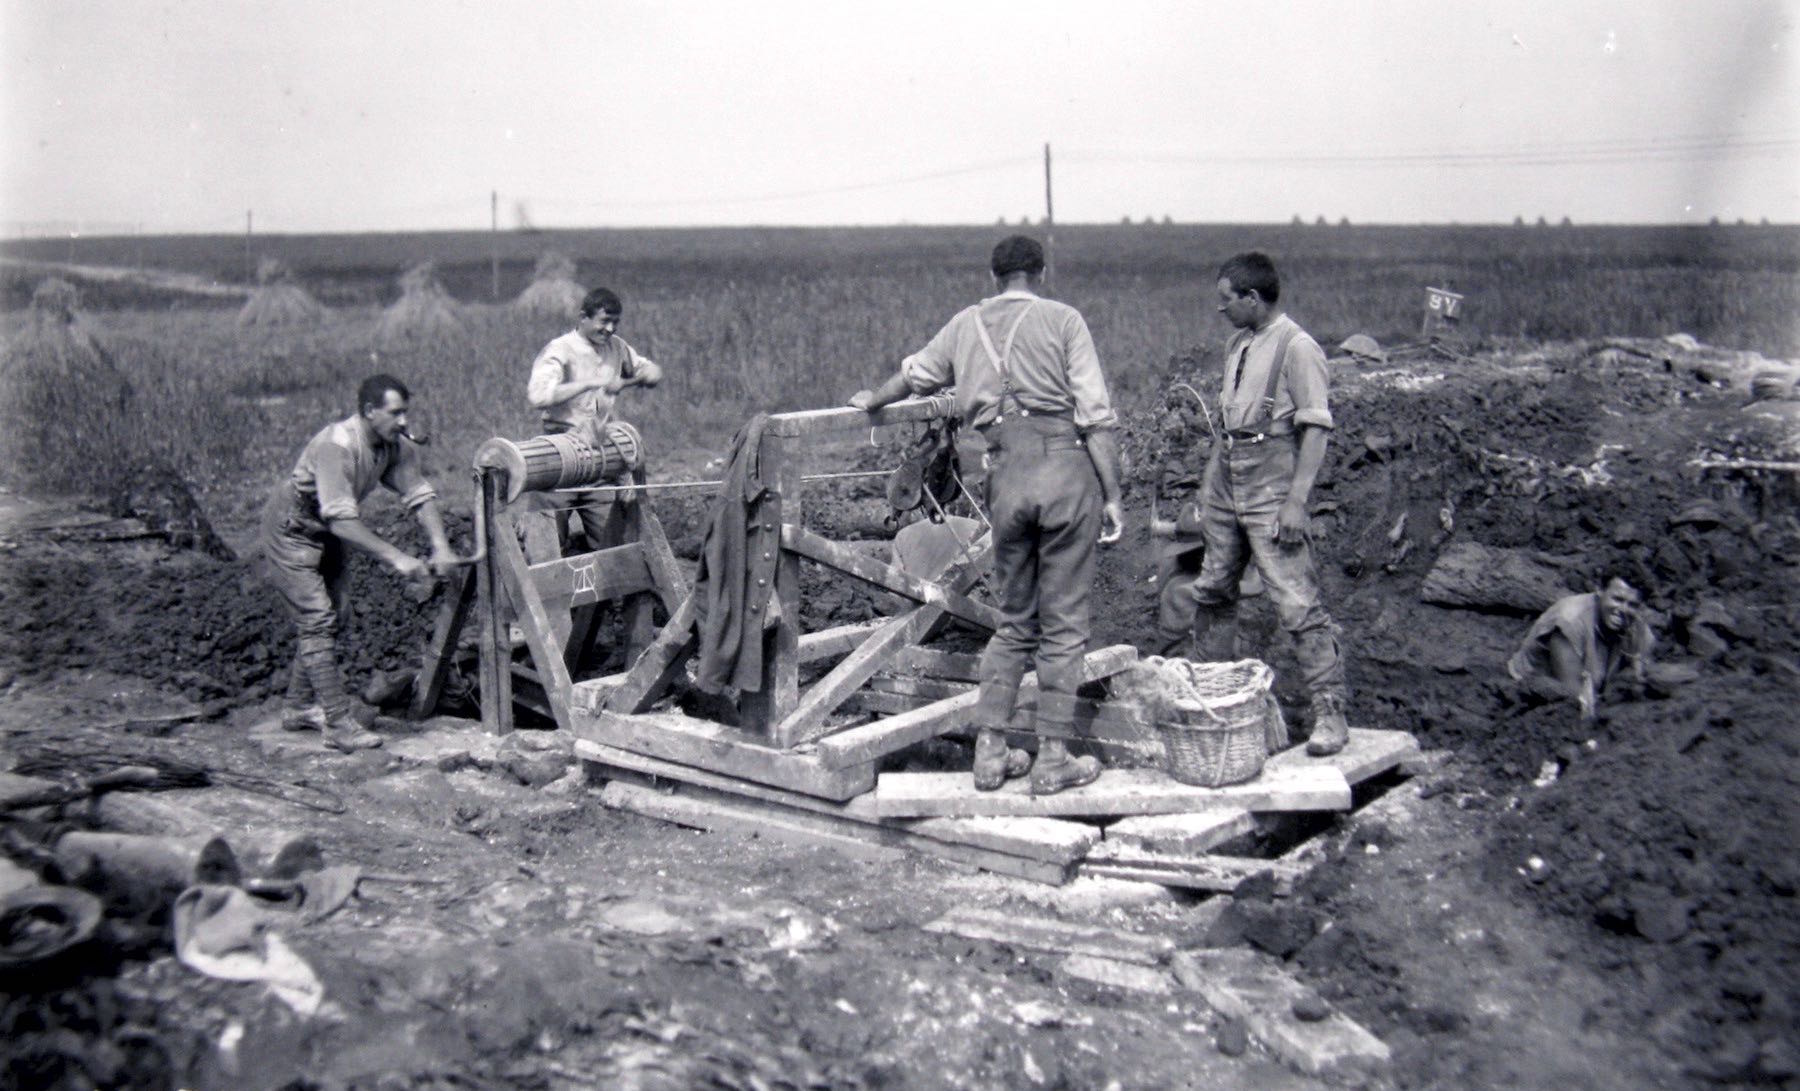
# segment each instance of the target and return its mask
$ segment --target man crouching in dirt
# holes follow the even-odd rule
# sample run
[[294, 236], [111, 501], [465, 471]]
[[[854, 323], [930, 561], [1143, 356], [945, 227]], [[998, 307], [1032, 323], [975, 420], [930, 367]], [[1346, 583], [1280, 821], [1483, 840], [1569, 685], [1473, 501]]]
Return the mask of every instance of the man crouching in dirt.
[[[282, 727], [292, 730], [320, 729], [327, 744], [342, 751], [379, 747], [383, 740], [351, 717], [352, 706], [335, 657], [335, 636], [349, 599], [345, 545], [366, 551], [412, 582], [448, 572], [454, 562], [432, 484], [422, 475], [417, 451], [406, 430], [409, 393], [404, 383], [390, 375], [378, 374], [363, 380], [357, 394], [358, 412], [321, 430], [307, 444], [289, 476], [273, 490], [264, 512], [260, 544], [269, 577], [296, 621], [299, 640], [288, 693], [294, 707], [283, 714]], [[379, 483], [400, 495], [428, 534], [433, 552], [427, 563], [383, 540], [361, 521], [359, 504]]]
[[[527, 402], [540, 413], [545, 434], [571, 433], [598, 449], [602, 446], [605, 425], [612, 419], [617, 395], [628, 386], [654, 387], [662, 378], [661, 368], [616, 335], [624, 307], [619, 296], [609, 288], [594, 288], [584, 297], [575, 329], [548, 342], [533, 361], [527, 385]], [[560, 544], [566, 555], [571, 530], [566, 526], [571, 508], [580, 520], [589, 550], [602, 549], [609, 505], [585, 493], [541, 496], [555, 511]]]
[[1010, 236], [994, 247], [989, 268], [1001, 293], [959, 312], [922, 350], [904, 359], [898, 372], [873, 391], [858, 391], [849, 401], [853, 407], [872, 411], [907, 397], [955, 385], [962, 420], [983, 435], [991, 458], [986, 488], [994, 539], [994, 582], [1002, 618], [983, 655], [974, 721], [978, 729], [973, 774], [977, 790], [997, 790], [1008, 776], [1024, 775], [1029, 759], [1022, 751], [1009, 751], [1002, 733], [1014, 710], [1020, 680], [1034, 661], [1040, 685], [1035, 725], [1040, 749], [1029, 769], [1032, 793], [1048, 794], [1091, 782], [1101, 774], [1097, 758], [1069, 755], [1066, 741], [1074, 736], [1075, 697], [1090, 631], [1089, 593], [1096, 576], [1096, 544], [1118, 541], [1124, 529], [1118, 471], [1117, 422], [1088, 327], [1077, 310], [1037, 294], [1046, 260], [1039, 242], [1025, 236]]
[[1306, 750], [1319, 757], [1339, 752], [1348, 741], [1343, 664], [1332, 619], [1324, 607], [1309, 542], [1308, 496], [1320, 467], [1333, 421], [1327, 402], [1328, 373], [1322, 348], [1278, 308], [1281, 281], [1270, 258], [1250, 251], [1231, 258], [1220, 268], [1217, 282], [1218, 310], [1237, 331], [1228, 343], [1220, 404], [1221, 426], [1204, 474], [1200, 497], [1200, 520], [1205, 549], [1200, 572], [1191, 585], [1196, 655], [1205, 661], [1234, 659], [1236, 615], [1241, 577], [1253, 559], [1282, 627], [1293, 635], [1298, 662], [1311, 696], [1313, 724]]
[[1546, 701], [1575, 699], [1581, 723], [1590, 723], [1596, 718], [1598, 703], [1608, 684], [1629, 668], [1631, 685], [1641, 688], [1645, 683], [1653, 637], [1641, 613], [1642, 601], [1639, 591], [1620, 576], [1607, 579], [1601, 591], [1566, 596], [1541, 613], [1506, 666], [1510, 675], [1530, 697]]

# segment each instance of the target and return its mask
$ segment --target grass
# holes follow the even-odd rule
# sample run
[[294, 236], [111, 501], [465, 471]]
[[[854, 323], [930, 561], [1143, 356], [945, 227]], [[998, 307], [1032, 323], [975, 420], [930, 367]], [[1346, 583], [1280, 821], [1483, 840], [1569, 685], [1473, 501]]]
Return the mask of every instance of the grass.
[[[499, 247], [500, 298], [516, 296], [546, 249], [575, 256], [581, 282], [614, 286], [627, 300], [622, 336], [666, 367], [661, 389], [632, 397], [626, 413], [643, 427], [653, 455], [688, 446], [717, 450], [751, 411], [820, 407], [882, 377], [959, 308], [990, 290], [983, 258], [1001, 227], [840, 229], [706, 229], [650, 231], [278, 237], [259, 240], [255, 255], [279, 257], [332, 313], [319, 323], [270, 333], [238, 330], [235, 303], [199, 305], [124, 287], [84, 286], [84, 303], [136, 390], [129, 419], [89, 423], [83, 434], [104, 435], [103, 445], [52, 442], [0, 470], [0, 479], [15, 487], [103, 493], [125, 464], [160, 458], [193, 482], [216, 521], [247, 524], [256, 492], [282, 473], [314, 429], [347, 412], [356, 380], [377, 368], [397, 373], [413, 386], [421, 424], [436, 436], [428, 458], [442, 485], [463, 482], [470, 452], [485, 437], [536, 432], [522, 395], [531, 356], [569, 323], [525, 316], [494, 304], [490, 247]], [[1800, 229], [1789, 227], [1350, 227], [1150, 225], [1058, 227], [1054, 293], [1086, 314], [1120, 405], [1151, 397], [1171, 358], [1220, 343], [1227, 332], [1210, 307], [1216, 265], [1238, 249], [1265, 248], [1284, 268], [1284, 304], [1325, 345], [1362, 331], [1387, 343], [1416, 338], [1427, 284], [1465, 294], [1465, 335], [1477, 342], [1690, 333], [1708, 343], [1784, 357], [1800, 355]], [[101, 264], [149, 264], [253, 284], [241, 237], [8, 242], [7, 257]], [[397, 297], [400, 270], [429, 258], [462, 306], [466, 336], [434, 344], [384, 349], [375, 336], [380, 307]], [[7, 265], [2, 286], [8, 309], [19, 309], [39, 275]]]

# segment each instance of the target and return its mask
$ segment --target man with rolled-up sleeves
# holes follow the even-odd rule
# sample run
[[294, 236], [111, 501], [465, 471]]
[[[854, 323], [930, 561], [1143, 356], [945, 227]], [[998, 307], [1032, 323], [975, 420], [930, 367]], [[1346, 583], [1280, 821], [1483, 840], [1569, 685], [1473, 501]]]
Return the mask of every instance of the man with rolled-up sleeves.
[[1221, 399], [1221, 428], [1205, 472], [1200, 499], [1204, 557], [1199, 574], [1189, 589], [1195, 611], [1194, 638], [1198, 659], [1233, 659], [1239, 584], [1247, 566], [1253, 562], [1277, 611], [1279, 624], [1293, 636], [1298, 664], [1310, 695], [1313, 724], [1306, 748], [1314, 757], [1338, 753], [1348, 741], [1343, 664], [1334, 622], [1324, 606], [1309, 538], [1308, 502], [1333, 424], [1327, 400], [1328, 373], [1322, 348], [1279, 308], [1280, 278], [1272, 261], [1260, 252], [1247, 252], [1231, 258], [1220, 268], [1216, 287], [1219, 312], [1236, 330], [1227, 347]]

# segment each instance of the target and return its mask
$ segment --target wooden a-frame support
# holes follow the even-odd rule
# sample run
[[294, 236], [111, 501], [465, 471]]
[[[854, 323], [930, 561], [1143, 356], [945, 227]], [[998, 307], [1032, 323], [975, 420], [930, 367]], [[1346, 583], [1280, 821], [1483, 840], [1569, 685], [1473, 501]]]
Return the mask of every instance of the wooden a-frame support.
[[[483, 518], [476, 520], [488, 538], [477, 551], [482, 558], [453, 578], [416, 679], [411, 714], [415, 719], [429, 715], [437, 702], [469, 614], [479, 604], [479, 675], [483, 726], [493, 734], [511, 731], [515, 699], [553, 718], [560, 729], [568, 729], [574, 676], [592, 647], [604, 603], [621, 601], [626, 612], [628, 663], [638, 657], [655, 636], [653, 610], [658, 604], [674, 615], [688, 596], [687, 579], [674, 557], [660, 522], [644, 502], [614, 503], [604, 544], [587, 552], [538, 563], [528, 563], [520, 542], [518, 516], [498, 505], [503, 485], [496, 470], [479, 474]], [[515, 664], [509, 627], [515, 623], [522, 633], [530, 662]], [[509, 619], [502, 603], [511, 603], [515, 617]]]

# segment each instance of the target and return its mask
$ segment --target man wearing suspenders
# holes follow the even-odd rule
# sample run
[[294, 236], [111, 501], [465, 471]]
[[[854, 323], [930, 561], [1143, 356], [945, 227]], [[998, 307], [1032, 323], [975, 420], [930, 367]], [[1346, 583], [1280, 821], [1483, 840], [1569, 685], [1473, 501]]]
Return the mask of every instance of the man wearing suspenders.
[[1090, 630], [1089, 592], [1096, 575], [1096, 544], [1118, 541], [1123, 529], [1115, 417], [1089, 330], [1079, 311], [1037, 294], [1045, 263], [1041, 245], [1027, 236], [1010, 236], [995, 246], [989, 266], [1002, 293], [961, 311], [879, 388], [855, 393], [849, 404], [865, 411], [955, 385], [962, 421], [982, 434], [990, 451], [987, 494], [994, 539], [994, 584], [1003, 620], [982, 657], [974, 775], [976, 788], [990, 791], [1027, 769], [1027, 755], [1007, 749], [1002, 730], [1013, 714], [1020, 678], [1035, 665], [1040, 686], [1036, 718], [1039, 754], [1029, 765], [1032, 792], [1045, 795], [1093, 781], [1101, 771], [1096, 757], [1069, 755], [1066, 742], [1074, 736], [1075, 697]]
[[1201, 525], [1205, 554], [1192, 588], [1196, 655], [1207, 660], [1233, 659], [1239, 581], [1252, 559], [1276, 608], [1280, 625], [1294, 637], [1298, 662], [1310, 694], [1313, 724], [1306, 751], [1318, 757], [1341, 751], [1348, 739], [1342, 659], [1332, 619], [1323, 606], [1309, 540], [1307, 503], [1333, 424], [1327, 401], [1328, 373], [1322, 348], [1277, 307], [1280, 289], [1278, 273], [1268, 256], [1254, 251], [1232, 257], [1218, 271], [1218, 310], [1237, 331], [1228, 344], [1222, 390], [1220, 438], [1212, 450], [1201, 489]]

